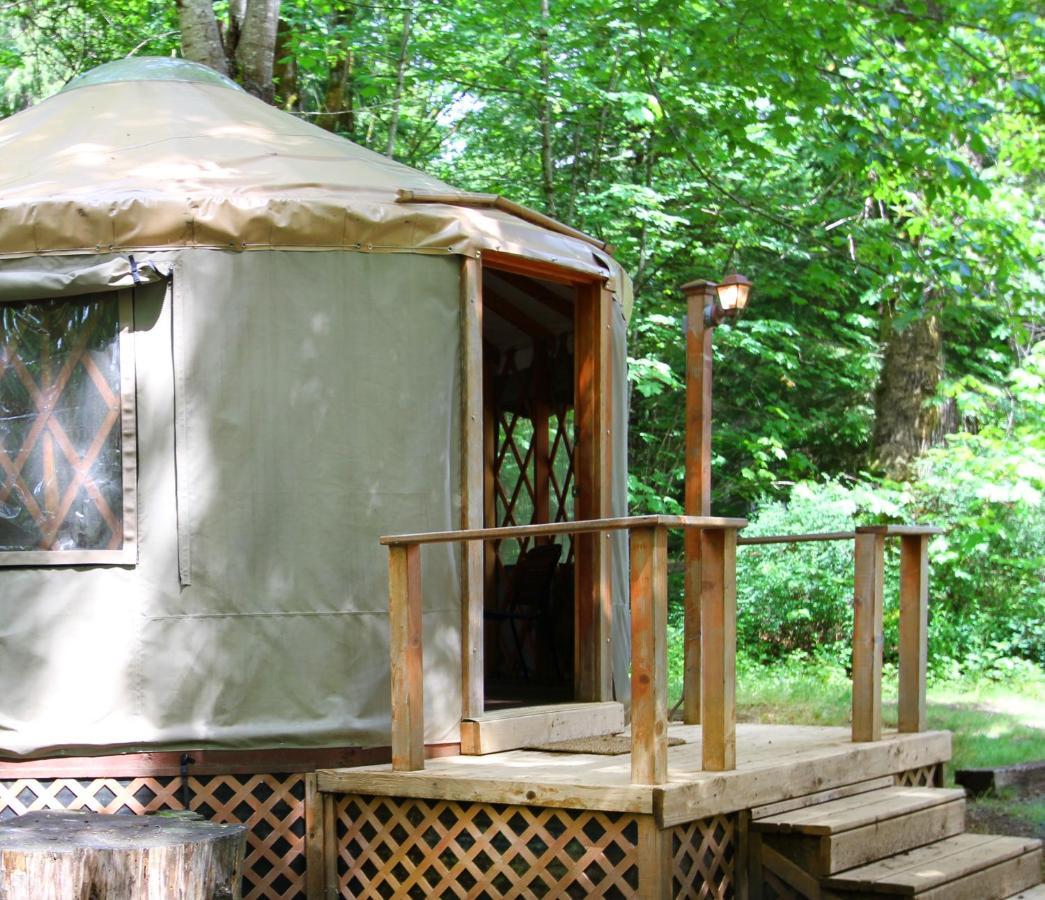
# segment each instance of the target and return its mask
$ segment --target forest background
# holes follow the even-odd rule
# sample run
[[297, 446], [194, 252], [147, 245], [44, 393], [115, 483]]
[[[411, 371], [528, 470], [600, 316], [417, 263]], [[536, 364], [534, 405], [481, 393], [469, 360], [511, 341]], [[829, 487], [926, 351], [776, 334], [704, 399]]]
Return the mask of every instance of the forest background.
[[[14, 114], [94, 65], [131, 55], [182, 55], [224, 70], [258, 96], [316, 125], [470, 190], [501, 194], [604, 238], [634, 277], [636, 302], [630, 330], [630, 493], [633, 512], [679, 512], [683, 481], [684, 347], [680, 283], [740, 270], [756, 283], [747, 314], [715, 334], [714, 513], [751, 517], [747, 534], [834, 531], [874, 522], [925, 522], [947, 529], [932, 545], [930, 668], [936, 679], [975, 678], [1041, 683], [1045, 653], [1045, 283], [1043, 279], [1043, 22], [1030, 4], [1013, 0], [491, 0], [367, 0], [111, 0], [0, 1], [0, 117]], [[784, 548], [747, 547], [738, 558], [740, 667], [749, 671], [813, 670], [822, 681], [849, 664], [853, 547], [843, 543]], [[895, 660], [896, 572], [888, 574], [886, 660]], [[674, 584], [673, 661], [679, 674], [679, 584]]]

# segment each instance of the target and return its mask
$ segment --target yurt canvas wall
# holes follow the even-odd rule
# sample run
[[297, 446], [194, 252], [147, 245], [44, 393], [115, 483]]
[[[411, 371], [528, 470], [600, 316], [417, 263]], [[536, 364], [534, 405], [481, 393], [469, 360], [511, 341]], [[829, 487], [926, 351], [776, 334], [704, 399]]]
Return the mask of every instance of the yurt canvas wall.
[[[377, 535], [406, 528], [447, 529], [459, 522], [458, 262], [451, 258], [330, 253], [230, 253], [191, 251], [157, 260], [159, 267], [174, 262], [174, 278], [135, 290], [133, 331], [137, 421], [132, 435], [138, 459], [136, 565], [24, 566], [0, 569], [2, 748], [9, 753], [42, 753], [55, 748], [182, 745], [249, 746], [381, 745], [388, 742], [387, 565]], [[426, 552], [424, 582], [429, 740], [450, 740], [459, 710], [459, 556], [446, 546]]]
[[[223, 85], [194, 80], [135, 81], [132, 77], [78, 86], [0, 124], [5, 179], [0, 184], [0, 312], [12, 321], [35, 306], [81, 301], [116, 308], [122, 337], [108, 349], [89, 341], [95, 369], [79, 361], [76, 341], [58, 341], [46, 365], [34, 368], [38, 396], [71, 358], [81, 400], [53, 413], [63, 428], [39, 427], [67, 487], [78, 469], [57, 431], [81, 449], [111, 416], [122, 450], [108, 468], [123, 480], [102, 498], [123, 511], [123, 550], [92, 550], [61, 565], [0, 541], [0, 754], [45, 756], [116, 749], [377, 746], [389, 743], [389, 681], [386, 555], [376, 540], [383, 533], [453, 529], [461, 526], [461, 259], [497, 249], [607, 279], [618, 290], [613, 315], [613, 513], [626, 508], [625, 276], [603, 250], [492, 207], [396, 203], [397, 189], [451, 190], [442, 183], [343, 141]], [[461, 712], [461, 550], [445, 545], [424, 550], [426, 741], [454, 741]], [[624, 684], [628, 653], [624, 547], [613, 564], [615, 675]], [[4, 452], [2, 480], [17, 481], [33, 496], [45, 489], [20, 453], [34, 426], [27, 421]], [[19, 349], [7, 341], [3, 375], [32, 395], [25, 373], [8, 364]], [[97, 531], [100, 504], [80, 490], [72, 501]], [[95, 371], [116, 359], [120, 373], [107, 375], [119, 405], [106, 400]], [[62, 491], [36, 506], [76, 515]]]

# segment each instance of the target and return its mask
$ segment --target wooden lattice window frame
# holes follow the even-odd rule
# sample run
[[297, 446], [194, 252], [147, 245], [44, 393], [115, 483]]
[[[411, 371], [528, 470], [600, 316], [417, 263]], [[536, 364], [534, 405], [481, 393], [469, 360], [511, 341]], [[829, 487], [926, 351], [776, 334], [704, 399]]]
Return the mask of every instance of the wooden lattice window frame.
[[[527, 403], [523, 412], [497, 408], [493, 411], [494, 449], [492, 485], [494, 522], [499, 527], [573, 520], [574, 462], [573, 403], [564, 399], [554, 404], [544, 403], [543, 415], [538, 413], [537, 404]], [[530, 549], [530, 538], [492, 541], [489, 548], [499, 577], [504, 578], [504, 566], [513, 565], [518, 556]], [[515, 365], [514, 355], [508, 355], [502, 374], [526, 378], [531, 382], [536, 377], [532, 366], [521, 374]], [[563, 563], [572, 564], [574, 555], [573, 541], [568, 535], [562, 538], [564, 549]], [[530, 514], [519, 515], [520, 505]], [[542, 436], [537, 433], [542, 426], [547, 432]], [[543, 493], [543, 505], [539, 500], [539, 493]]]
[[[110, 414], [103, 421], [95, 435], [103, 438], [115, 428], [120, 429], [120, 466], [122, 477], [121, 507], [116, 520], [116, 510], [108, 507], [119, 530], [110, 526], [110, 546], [105, 548], [75, 549], [0, 549], [0, 566], [134, 565], [137, 561], [136, 493], [137, 479], [136, 396], [133, 327], [133, 291], [123, 290], [65, 298], [60, 296], [23, 302], [112, 302], [117, 304], [117, 339], [119, 351], [119, 397], [103, 398], [110, 406]], [[37, 439], [45, 431], [59, 438], [54, 442], [76, 474], [64, 488], [59, 511], [66, 510], [54, 529], [55, 536], [70, 511], [71, 501], [65, 496], [71, 491], [73, 500], [83, 488], [91, 497], [94, 486], [90, 473], [94, 440], [83, 455], [69, 440], [63, 440], [63, 427], [50, 413], [67, 382], [61, 383], [56, 396], [47, 398], [39, 383], [29, 384], [30, 372], [17, 373], [36, 403], [43, 424], [33, 430]], [[34, 443], [17, 448], [7, 447], [0, 440], [0, 497], [6, 497], [8, 491], [26, 490], [21, 474], [26, 460], [35, 447]], [[0, 366], [8, 367], [18, 350], [5, 344], [0, 335]], [[88, 365], [87, 347], [77, 346], [69, 369]], [[100, 511], [102, 506], [92, 495], [92, 501]]]

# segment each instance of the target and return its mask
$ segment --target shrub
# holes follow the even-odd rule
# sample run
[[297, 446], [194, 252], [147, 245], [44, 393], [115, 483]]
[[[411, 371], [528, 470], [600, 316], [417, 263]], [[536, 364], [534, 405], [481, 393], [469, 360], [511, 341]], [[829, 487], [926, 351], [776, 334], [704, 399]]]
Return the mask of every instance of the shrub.
[[[1009, 677], [1028, 663], [1045, 666], [1045, 417], [1045, 344], [1041, 344], [1012, 375], [1006, 391], [967, 381], [959, 385], [963, 409], [975, 411], [980, 421], [979, 432], [954, 435], [919, 461], [917, 480], [904, 485], [870, 479], [796, 484], [786, 502], [765, 502], [755, 510], [744, 536], [851, 530], [855, 525], [882, 522], [930, 523], [942, 526], [946, 532], [931, 543], [929, 658], [934, 674], [950, 677], [967, 672]], [[767, 661], [797, 654], [849, 662], [852, 630], [853, 544], [846, 542], [742, 547], [738, 553], [738, 642], [753, 659]], [[887, 545], [885, 584], [886, 661], [895, 660], [898, 574], [896, 541]]]
[[950, 435], [945, 446], [929, 451], [921, 461], [906, 504], [912, 514], [943, 524], [947, 532], [931, 545], [933, 617], [930, 626], [930, 642], [943, 656], [950, 655], [962, 670], [979, 669], [1006, 674], [1022, 659], [1045, 664], [1045, 375], [1045, 345], [1043, 341], [1011, 375], [1005, 391], [967, 380], [956, 387], [963, 409], [976, 411], [982, 424], [978, 432]]
[[[753, 545], [740, 548], [737, 555], [738, 642], [752, 659], [767, 660], [800, 652], [807, 655], [826, 654], [840, 659], [847, 658], [852, 629], [853, 541], [776, 545]], [[849, 487], [837, 482], [797, 484], [786, 502], [765, 502], [756, 510], [743, 536], [844, 531], [854, 528], [854, 518], [868, 490], [862, 485]]]

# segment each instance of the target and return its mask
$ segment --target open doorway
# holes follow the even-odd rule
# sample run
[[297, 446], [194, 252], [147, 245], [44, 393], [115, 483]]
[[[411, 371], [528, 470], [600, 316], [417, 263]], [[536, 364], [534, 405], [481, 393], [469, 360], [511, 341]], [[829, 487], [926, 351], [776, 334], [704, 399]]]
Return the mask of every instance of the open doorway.
[[[487, 527], [566, 521], [576, 518], [577, 502], [575, 408], [575, 287], [484, 266], [482, 284], [483, 317], [484, 523]], [[550, 539], [512, 539], [486, 544], [484, 560], [485, 708], [552, 702], [573, 699], [576, 547], [568, 535]]]

